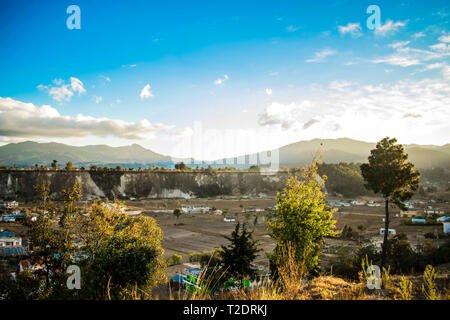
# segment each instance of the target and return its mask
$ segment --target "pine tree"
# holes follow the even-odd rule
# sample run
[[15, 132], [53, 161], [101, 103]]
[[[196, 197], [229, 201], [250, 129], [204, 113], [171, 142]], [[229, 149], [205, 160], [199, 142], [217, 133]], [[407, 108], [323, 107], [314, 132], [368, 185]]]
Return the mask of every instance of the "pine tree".
[[402, 202], [411, 198], [414, 192], [418, 189], [420, 177], [420, 172], [414, 169], [414, 165], [408, 161], [408, 156], [404, 151], [403, 146], [396, 144], [397, 140], [386, 137], [376, 144], [376, 148], [371, 150], [371, 154], [368, 159], [369, 162], [361, 165], [361, 170], [363, 177], [366, 182], [366, 188], [371, 190], [375, 193], [380, 193], [385, 201], [385, 228], [381, 262], [382, 268], [385, 264], [387, 259], [387, 253], [389, 222], [389, 202], [392, 202], [405, 211], [406, 209]]
[[252, 262], [256, 259], [258, 251], [262, 251], [256, 247], [258, 247], [258, 241], [253, 240], [253, 232], [249, 232], [245, 224], [241, 225], [239, 221], [230, 237], [224, 237], [231, 242], [229, 246], [221, 246], [222, 249], [219, 253], [223, 269], [226, 270], [226, 274], [236, 280], [242, 280], [246, 278], [254, 279], [256, 272], [252, 267]]

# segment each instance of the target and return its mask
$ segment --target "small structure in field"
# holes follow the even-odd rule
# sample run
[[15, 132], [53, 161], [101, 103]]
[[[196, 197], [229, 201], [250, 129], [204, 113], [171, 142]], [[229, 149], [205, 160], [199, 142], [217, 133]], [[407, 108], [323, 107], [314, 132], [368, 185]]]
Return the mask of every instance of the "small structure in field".
[[[388, 229], [388, 234], [390, 235], [394, 235], [396, 234], [396, 230], [394, 229]], [[384, 235], [385, 231], [385, 228], [381, 228], [379, 229], [380, 235]]]

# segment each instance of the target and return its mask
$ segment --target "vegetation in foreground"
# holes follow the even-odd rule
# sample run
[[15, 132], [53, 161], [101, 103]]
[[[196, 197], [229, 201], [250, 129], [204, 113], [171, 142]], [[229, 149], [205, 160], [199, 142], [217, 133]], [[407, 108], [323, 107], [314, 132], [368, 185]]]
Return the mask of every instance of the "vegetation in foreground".
[[[254, 280], [257, 274], [252, 265], [258, 251], [257, 244], [252, 238], [252, 232], [239, 223], [229, 239], [230, 246], [222, 246], [221, 250], [200, 259], [203, 268], [199, 279], [201, 286], [192, 293], [186, 292], [171, 295], [172, 299], [408, 299], [449, 299], [448, 284], [427, 261], [447, 263], [450, 250], [448, 245], [437, 249], [429, 248], [420, 256], [427, 258], [421, 261], [424, 271], [421, 277], [398, 273], [408, 273], [407, 267], [418, 258], [405, 238], [401, 235], [385, 240], [381, 256], [369, 246], [361, 248], [354, 257], [338, 263], [334, 273], [325, 274], [319, 267], [321, 247], [324, 237], [337, 236], [331, 211], [326, 205], [322, 188], [327, 176], [319, 177], [317, 165], [314, 161], [310, 166], [303, 168], [301, 178], [292, 177], [285, 187], [277, 196], [277, 209], [267, 222], [272, 237], [276, 243], [276, 248], [269, 256], [272, 276], [250, 287], [242, 285], [246, 279]], [[50, 184], [44, 181], [41, 185], [35, 187], [40, 199], [38, 218], [27, 216], [24, 223], [28, 228], [32, 251], [30, 260], [38, 260], [42, 268], [39, 273], [28, 271], [18, 273], [15, 281], [7, 277], [0, 280], [0, 297], [6, 299], [153, 299], [152, 289], [167, 282], [164, 272], [167, 265], [161, 243], [163, 236], [160, 228], [154, 219], [147, 217], [129, 217], [120, 212], [121, 201], [103, 204], [95, 200], [85, 215], [75, 205], [80, 198], [81, 187], [76, 180], [72, 189], [62, 191], [64, 207], [58, 208], [50, 199]], [[399, 161], [392, 160], [400, 173], [405, 172], [406, 178], [388, 185], [387, 193], [376, 179], [369, 183], [375, 192], [382, 191], [385, 196], [399, 202], [411, 194], [418, 182], [418, 176], [408, 164], [402, 152], [388, 153]], [[69, 290], [66, 285], [69, 276], [64, 271], [75, 263], [83, 269], [82, 290]], [[373, 275], [366, 273], [368, 266], [382, 261], [381, 289], [370, 290], [367, 285], [374, 282]], [[377, 170], [392, 170], [390, 162], [369, 161], [365, 176], [368, 181], [375, 177], [370, 174], [371, 167]], [[346, 280], [335, 275], [347, 273]], [[373, 153], [382, 152], [390, 148], [381, 148]], [[386, 140], [390, 147], [395, 141]], [[181, 260], [174, 256], [172, 262]]]

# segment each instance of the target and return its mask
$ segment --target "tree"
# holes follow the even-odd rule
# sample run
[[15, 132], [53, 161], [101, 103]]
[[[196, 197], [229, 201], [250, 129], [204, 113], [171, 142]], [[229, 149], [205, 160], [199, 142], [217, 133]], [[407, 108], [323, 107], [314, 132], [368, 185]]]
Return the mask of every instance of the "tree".
[[403, 204], [403, 202], [411, 198], [414, 192], [418, 189], [420, 177], [420, 172], [414, 169], [414, 165], [408, 161], [408, 156], [404, 151], [403, 146], [396, 144], [397, 140], [386, 137], [376, 144], [376, 148], [372, 150], [367, 163], [362, 164], [360, 168], [364, 179], [366, 182], [365, 187], [377, 194], [381, 194], [385, 201], [385, 229], [382, 252], [381, 262], [382, 268], [386, 262], [387, 247], [389, 224], [389, 202], [394, 202], [401, 210], [407, 210]]
[[66, 170], [73, 170], [74, 169], [73, 165], [71, 161], [68, 161], [66, 164]]
[[177, 223], [179, 218], [180, 217], [182, 212], [181, 211], [179, 208], [175, 208], [177, 209], [174, 209], [173, 213], [176, 217], [177, 219]]
[[221, 260], [221, 264], [227, 275], [233, 277], [233, 279], [242, 280], [248, 277], [252, 279], [256, 276], [256, 272], [252, 267], [252, 262], [256, 259], [258, 251], [262, 251], [256, 247], [258, 247], [258, 242], [253, 240], [252, 233], [248, 231], [245, 224], [242, 225], [242, 229], [240, 232], [241, 226], [239, 221], [230, 237], [224, 237], [231, 242], [229, 246], [221, 246], [222, 250], [218, 253]]
[[277, 201], [276, 210], [267, 223], [271, 231], [271, 237], [277, 242], [273, 253], [270, 257], [271, 269], [272, 274], [276, 277], [276, 272], [279, 258], [286, 245], [292, 246], [296, 262], [304, 262], [308, 270], [311, 271], [318, 269], [319, 259], [319, 252], [325, 236], [335, 235], [336, 233], [333, 229], [335, 225], [335, 221], [331, 216], [337, 210], [328, 210], [325, 201], [325, 196], [322, 189], [326, 179], [326, 175], [321, 177], [317, 174], [317, 167], [315, 159], [311, 165], [301, 169], [301, 181], [295, 175], [289, 178], [285, 188], [281, 193], [277, 193]]
[[183, 163], [185, 162], [181, 162], [176, 164], [175, 165], [175, 169], [180, 170], [182, 171], [186, 169], [188, 167]]
[[66, 220], [71, 218], [71, 216], [79, 209], [75, 206], [75, 202], [80, 200], [81, 196], [82, 190], [80, 183], [75, 178], [74, 184], [72, 188], [67, 190], [66, 189], [62, 189], [62, 193], [63, 195], [62, 199], [64, 203], [64, 210], [62, 218], [61, 216], [60, 224], [63, 225], [66, 221]]
[[52, 170], [56, 170], [57, 168], [57, 163], [58, 161], [57, 160], [53, 160], [53, 162], [51, 164]]

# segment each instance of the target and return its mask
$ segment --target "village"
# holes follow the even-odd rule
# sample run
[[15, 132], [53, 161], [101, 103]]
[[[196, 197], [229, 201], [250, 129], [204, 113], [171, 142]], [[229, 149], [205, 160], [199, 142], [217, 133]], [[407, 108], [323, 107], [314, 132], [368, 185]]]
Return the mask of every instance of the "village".
[[[274, 249], [274, 243], [268, 233], [266, 222], [276, 209], [276, 199], [272, 197], [216, 197], [214, 198], [182, 199], [136, 199], [126, 200], [124, 206], [119, 209], [121, 213], [130, 216], [144, 215], [154, 218], [162, 229], [164, 236], [162, 244], [168, 264], [166, 274], [172, 285], [195, 286], [195, 278], [200, 271], [199, 256], [210, 253], [228, 243], [224, 236], [229, 236], [238, 222], [247, 224], [253, 232], [254, 237], [262, 250], [254, 264], [260, 275], [260, 280], [268, 275], [269, 264], [265, 254]], [[327, 238], [324, 245], [321, 264], [324, 270], [330, 268], [336, 256], [342, 252], [352, 252], [362, 245], [372, 244], [381, 252], [384, 232], [384, 202], [380, 199], [358, 199], [345, 201], [334, 197], [328, 197], [327, 205], [337, 210], [334, 214], [337, 230], [354, 230], [351, 237], [342, 237]], [[404, 202], [406, 209], [391, 208], [389, 235], [405, 233], [414, 250], [419, 250], [426, 240], [433, 241], [437, 248], [447, 240], [450, 230], [449, 203], [429, 199], [415, 200]], [[44, 268], [40, 261], [32, 261], [26, 258], [30, 251], [30, 245], [27, 238], [26, 230], [20, 222], [26, 214], [31, 214], [32, 222], [38, 215], [33, 203], [20, 203], [16, 201], [0, 202], [0, 256], [3, 262], [11, 258], [16, 261], [16, 265], [8, 265], [8, 273], [11, 278], [15, 278], [19, 272], [28, 271], [39, 274]], [[85, 200], [78, 204], [83, 214], [87, 204]], [[117, 204], [105, 201], [101, 204], [106, 207], [113, 207]], [[163, 296], [168, 292], [166, 287], [159, 293]], [[178, 216], [173, 213], [178, 208], [180, 212]]]

